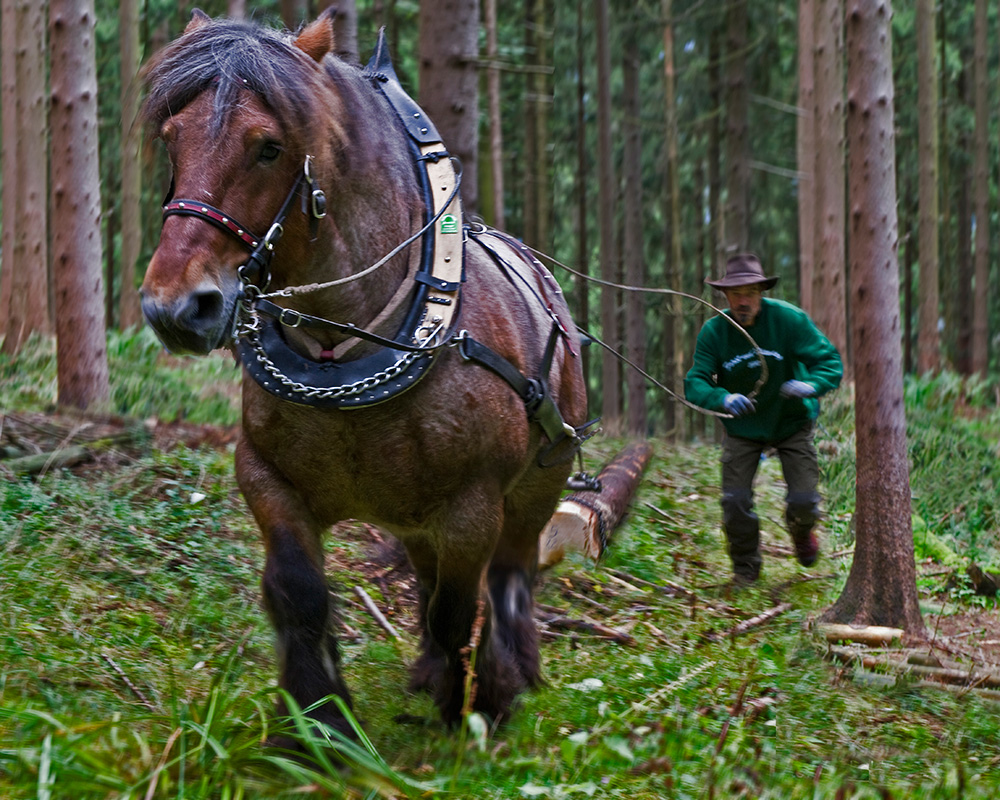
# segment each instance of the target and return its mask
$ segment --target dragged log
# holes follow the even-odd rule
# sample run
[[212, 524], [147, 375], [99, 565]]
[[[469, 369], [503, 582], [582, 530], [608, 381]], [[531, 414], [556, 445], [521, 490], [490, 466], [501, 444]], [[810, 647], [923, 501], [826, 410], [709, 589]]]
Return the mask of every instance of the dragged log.
[[564, 498], [540, 536], [539, 547], [539, 566], [544, 568], [559, 562], [568, 550], [576, 550], [595, 560], [601, 556], [613, 531], [622, 521], [652, 456], [653, 448], [649, 442], [637, 442], [627, 446], [598, 473], [600, 488], [596, 490], [587, 489], [574, 492]]

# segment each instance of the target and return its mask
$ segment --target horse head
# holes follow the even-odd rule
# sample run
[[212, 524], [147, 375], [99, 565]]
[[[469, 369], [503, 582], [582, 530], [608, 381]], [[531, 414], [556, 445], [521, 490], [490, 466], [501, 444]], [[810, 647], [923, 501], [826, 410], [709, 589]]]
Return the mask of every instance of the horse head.
[[[173, 181], [160, 239], [141, 288], [143, 314], [169, 351], [202, 355], [229, 342], [246, 276], [239, 273], [255, 250], [273, 264], [269, 277], [272, 288], [334, 276], [320, 273], [332, 263], [349, 272], [355, 260], [366, 258], [364, 230], [346, 230], [337, 220], [352, 203], [372, 192], [352, 189], [360, 163], [354, 143], [366, 140], [345, 109], [344, 97], [358, 90], [336, 76], [361, 72], [327, 55], [333, 44], [331, 15], [325, 14], [294, 36], [253, 25], [226, 20], [212, 20], [197, 11], [184, 34], [154, 59], [143, 74], [147, 92], [142, 117], [151, 138], [162, 140], [171, 162]], [[307, 208], [310, 186], [336, 191], [338, 210], [320, 224]], [[280, 220], [281, 245], [261, 245]]]

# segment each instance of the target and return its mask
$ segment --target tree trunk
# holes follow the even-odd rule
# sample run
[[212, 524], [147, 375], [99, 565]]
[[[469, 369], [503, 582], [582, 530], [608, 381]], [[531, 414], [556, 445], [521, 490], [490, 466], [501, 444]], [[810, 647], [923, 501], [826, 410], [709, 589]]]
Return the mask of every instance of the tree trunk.
[[498, 229], [505, 229], [503, 161], [503, 140], [502, 133], [500, 67], [498, 61], [497, 12], [497, 0], [484, 0], [484, 18], [486, 33], [486, 59], [488, 63], [486, 77], [489, 130], [489, 155], [492, 217], [491, 224]]
[[838, 600], [822, 617], [826, 622], [897, 627], [917, 636], [924, 632], [916, 588], [899, 331], [898, 229], [896, 211], [894, 126], [891, 48], [891, 10], [888, 0], [848, 0], [846, 21], [848, 93], [849, 191], [851, 206], [851, 287], [853, 306], [852, 336], [856, 361], [856, 547], [850, 574]]
[[94, 33], [96, 23], [93, 0], [50, 0], [49, 10], [51, 39], [52, 208], [59, 225], [54, 227], [53, 254], [56, 293], [58, 398], [60, 404], [88, 409], [105, 403], [109, 396], [108, 370], [102, 304], [103, 294], [98, 155], [97, 92]]
[[986, 376], [988, 364], [989, 328], [988, 323], [989, 267], [989, 193], [990, 181], [988, 128], [989, 124], [987, 50], [987, 13], [986, 0], [975, 0], [974, 52], [973, 57], [974, 71], [975, 124], [974, 133], [974, 173], [973, 177], [975, 226], [974, 281], [972, 315], [971, 368], [973, 374]]
[[[666, 210], [667, 230], [665, 254], [667, 286], [677, 293], [682, 289], [682, 267], [679, 163], [678, 148], [678, 129], [674, 48], [673, 0], [661, 0], [661, 11], [664, 21], [663, 39], [664, 45], [664, 77], [666, 124]], [[684, 364], [683, 313], [680, 297], [674, 294], [664, 302], [668, 310], [664, 315], [665, 384], [677, 395], [683, 395]], [[669, 398], [667, 410], [666, 426], [676, 441], [685, 439], [685, 420], [684, 407], [673, 398]]]
[[844, 119], [843, 94], [843, 0], [816, 0], [815, 31], [816, 60], [814, 70], [816, 110], [814, 186], [816, 191], [815, 208], [816, 229], [815, 238], [813, 297], [824, 301], [813, 303], [815, 321], [837, 348], [844, 360], [846, 373], [850, 371], [847, 323], [845, 271]]
[[950, 274], [949, 280], [942, 280], [942, 264], [953, 265], [952, 205], [956, 201], [952, 194], [954, 185], [959, 193], [962, 185], [953, 183], [950, 159], [950, 140], [948, 128], [950, 98], [947, 64], [946, 12], [943, 3], [938, 6], [938, 37], [937, 72], [939, 84], [939, 97], [938, 110], [939, 154], [945, 154], [939, 160], [938, 192], [940, 217], [939, 228], [939, 287], [945, 320], [944, 335], [946, 358], [952, 369], [957, 369], [957, 322], [958, 316], [957, 289], [953, 268], [944, 270], [946, 275]]
[[533, 77], [533, 91], [536, 107], [535, 126], [536, 143], [534, 164], [535, 188], [537, 195], [537, 249], [550, 253], [552, 248], [550, 223], [552, 216], [550, 184], [549, 131], [549, 122], [552, 93], [551, 87], [552, 15], [550, 0], [535, 0], [536, 47], [537, 53], [536, 63], [538, 68]]
[[293, 31], [298, 29], [306, 19], [309, 13], [309, 4], [308, 0], [280, 0], [280, 14], [285, 25], [288, 29]]
[[749, 86], [747, 78], [748, 19], [747, 0], [730, 0], [726, 14], [727, 25], [726, 46], [726, 139], [727, 161], [727, 198], [725, 218], [725, 248], [728, 254], [748, 251], [750, 240], [750, 148], [749, 125]]
[[0, 104], [0, 119], [2, 126], [0, 133], [0, 174], [2, 178], [2, 195], [0, 207], [7, 212], [0, 215], [0, 337], [6, 332], [12, 292], [13, 257], [14, 247], [14, 212], [17, 202], [16, 168], [17, 158], [17, 130], [18, 120], [15, 72], [16, 68], [15, 52], [17, 40], [16, 33], [16, 16], [14, 0], [0, 0]]
[[14, 177], [14, 205], [4, 207], [5, 219], [9, 213], [13, 239], [11, 251], [4, 251], [5, 270], [10, 269], [10, 299], [6, 313], [7, 321], [2, 351], [8, 354], [16, 354], [32, 332], [49, 333], [51, 329], [48, 302], [47, 189], [45, 66], [45, 28], [44, 5], [31, 0], [14, 0], [14, 21], [15, 135], [13, 141], [13, 171], [3, 173]]
[[424, 0], [419, 17], [419, 101], [439, 130], [446, 148], [463, 164], [461, 193], [466, 213], [476, 213], [478, 205], [477, 163], [478, 159], [478, 34], [480, 14], [478, 0]]
[[[956, 320], [955, 368], [961, 375], [972, 375], [972, 325], [973, 259], [972, 252], [971, 169], [966, 164], [959, 176], [957, 214], [956, 224], [958, 233], [957, 256], [955, 288], [957, 313]], [[958, 140], [962, 152], [969, 152], [969, 135], [963, 132]]]
[[539, 178], [534, 169], [537, 158], [538, 136], [538, 105], [536, 101], [531, 69], [537, 68], [538, 54], [537, 24], [535, 20], [536, 8], [536, 0], [525, 0], [524, 19], [524, 48], [529, 69], [525, 77], [525, 91], [522, 99], [523, 107], [524, 151], [521, 165], [522, 175], [521, 185], [523, 209], [522, 214], [522, 237], [529, 246], [537, 246], [539, 240], [538, 233], [539, 214], [537, 205], [538, 195], [535, 184]]
[[[611, 136], [610, 51], [610, 26], [607, 0], [594, 0], [597, 44], [598, 90], [598, 152], [601, 278], [606, 281], [617, 283], [617, 256], [614, 231], [616, 194]], [[612, 433], [620, 430], [622, 410], [620, 382], [621, 374], [619, 361], [606, 352], [602, 356], [602, 414], [605, 428]], [[601, 293], [601, 324], [603, 340], [610, 348], [619, 349], [618, 320], [619, 291], [604, 286]]]
[[246, 17], [246, 0], [228, 0], [227, 5], [227, 16], [233, 19], [242, 20]]
[[[708, 124], [708, 161], [709, 251], [711, 264], [709, 272], [711, 277], [719, 279], [723, 276], [727, 259], [724, 246], [725, 236], [724, 232], [725, 220], [722, 205], [722, 161], [721, 146], [722, 136], [720, 119], [722, 115], [721, 32], [718, 24], [713, 24], [709, 37], [709, 62], [708, 66], [709, 106], [712, 111]], [[709, 288], [703, 285], [700, 289], [704, 292], [711, 292]]]
[[358, 26], [357, 11], [355, 0], [338, 0], [334, 20], [334, 50], [336, 55], [343, 60], [352, 64], [359, 64], [360, 60], [357, 31]]
[[[634, 19], [626, 18], [625, 23], [627, 32], [624, 42], [623, 74], [624, 140], [623, 144], [624, 200], [624, 258], [626, 283], [633, 286], [645, 285], [645, 266], [643, 254], [642, 197], [642, 153], [640, 119], [639, 61]], [[640, 292], [627, 292], [625, 300], [626, 353], [629, 360], [645, 371], [646, 365], [646, 349], [645, 298]], [[626, 373], [628, 431], [637, 435], [645, 435], [647, 422], [646, 389], [645, 378], [635, 369], [629, 369]]]
[[799, 251], [799, 304], [810, 316], [814, 316], [812, 293], [816, 225], [815, 214], [815, 184], [814, 180], [815, 160], [815, 132], [816, 128], [814, 75], [815, 57], [815, 0], [799, 0], [798, 15], [798, 90], [797, 143]]
[[936, 65], [934, 0], [918, 0], [917, 5], [919, 199], [919, 307], [917, 343], [917, 369], [920, 374], [937, 371], [940, 367], [940, 339], [938, 325], [940, 314], [939, 286], [938, 185], [938, 90]]
[[[138, 112], [139, 96], [135, 81], [141, 62], [139, 43], [139, 0], [121, 0], [119, 8], [119, 25], [122, 122], [121, 135], [121, 276], [119, 310], [120, 329], [127, 330], [142, 323], [139, 297], [136, 285], [136, 265], [141, 255], [142, 242], [141, 197], [140, 132], [134, 128]], [[112, 283], [107, 288], [111, 293]]]
[[[586, 0], [577, 0], [577, 126], [576, 135], [577, 157], [577, 172], [576, 181], [578, 228], [577, 233], [577, 270], [585, 275], [589, 275], [590, 246], [588, 236], [588, 202], [587, 189], [591, 153], [587, 146], [586, 105], [586, 86], [584, 78], [585, 58], [584, 19], [584, 7]], [[577, 315], [576, 322], [584, 330], [590, 330], [589, 280], [577, 279], [575, 285]], [[585, 383], [589, 396], [590, 380], [591, 347], [583, 347], [581, 355], [581, 362]]]

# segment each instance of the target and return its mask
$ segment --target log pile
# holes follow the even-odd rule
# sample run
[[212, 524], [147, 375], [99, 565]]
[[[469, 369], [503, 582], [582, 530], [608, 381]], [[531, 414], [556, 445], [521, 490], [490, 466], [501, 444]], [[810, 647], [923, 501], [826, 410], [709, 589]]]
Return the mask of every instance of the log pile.
[[944, 645], [936, 646], [935, 642], [912, 641], [902, 629], [873, 626], [855, 628], [847, 625], [820, 625], [819, 631], [827, 641], [829, 655], [833, 660], [868, 672], [899, 677], [908, 675], [921, 685], [927, 685], [961, 691], [973, 691], [995, 699], [1000, 699], [1000, 666], [972, 659], [960, 661], [945, 652]]

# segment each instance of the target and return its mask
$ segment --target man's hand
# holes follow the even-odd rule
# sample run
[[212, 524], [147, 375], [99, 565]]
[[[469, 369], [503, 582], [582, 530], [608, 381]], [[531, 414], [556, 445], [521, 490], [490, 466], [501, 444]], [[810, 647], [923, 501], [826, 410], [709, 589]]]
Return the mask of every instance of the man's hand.
[[779, 390], [781, 396], [787, 398], [803, 398], [812, 397], [817, 394], [815, 387], [808, 383], [797, 380], [789, 380], [782, 384]]
[[755, 403], [743, 394], [728, 394], [723, 402], [723, 409], [734, 417], [741, 417], [755, 412]]

